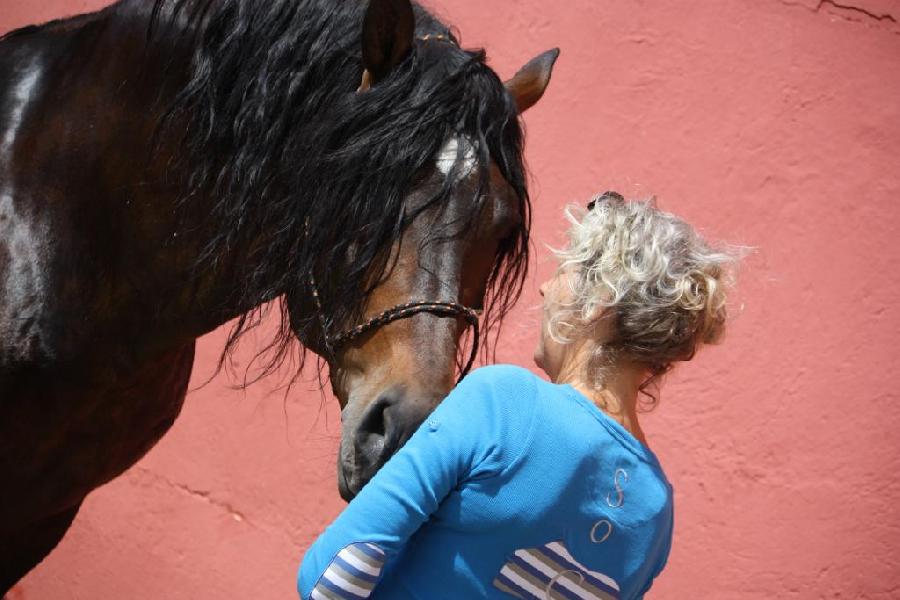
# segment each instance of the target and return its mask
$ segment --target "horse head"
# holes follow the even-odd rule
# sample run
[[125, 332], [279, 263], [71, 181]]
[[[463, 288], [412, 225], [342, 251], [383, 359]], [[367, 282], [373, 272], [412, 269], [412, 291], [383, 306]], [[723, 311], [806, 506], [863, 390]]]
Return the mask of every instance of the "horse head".
[[[339, 489], [346, 499], [352, 498], [416, 429], [454, 385], [459, 365], [467, 364], [466, 341], [477, 346], [477, 318], [484, 311], [486, 324], [497, 324], [518, 297], [528, 260], [529, 203], [522, 160], [522, 137], [518, 117], [542, 97], [559, 51], [548, 51], [530, 62], [505, 84], [484, 63], [484, 53], [461, 50], [451, 33], [404, 0], [372, 0], [363, 23], [361, 83], [349, 110], [359, 111], [358, 133], [351, 137], [354, 150], [336, 149], [337, 155], [360, 150], [358, 163], [338, 174], [357, 195], [367, 200], [348, 203], [346, 221], [332, 214], [312, 215], [306, 232], [307, 244], [320, 251], [305, 281], [287, 298], [296, 335], [329, 363], [332, 386], [342, 408], [342, 435], [338, 463]], [[476, 336], [463, 335], [470, 325], [476, 326]]]

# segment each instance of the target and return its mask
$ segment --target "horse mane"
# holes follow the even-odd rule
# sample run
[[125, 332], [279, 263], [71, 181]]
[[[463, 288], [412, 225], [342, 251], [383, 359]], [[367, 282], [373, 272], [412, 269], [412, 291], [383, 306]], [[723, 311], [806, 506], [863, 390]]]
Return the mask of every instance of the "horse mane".
[[[481, 184], [465, 214], [443, 230], [432, 232], [428, 244], [461, 237], [479, 217], [491, 159], [518, 196], [523, 223], [501, 246], [490, 276], [485, 306], [486, 326], [495, 331], [520, 294], [528, 264], [530, 209], [522, 158], [523, 135], [513, 101], [494, 72], [486, 66], [484, 50], [467, 51], [449, 43], [417, 43], [412, 53], [383, 81], [364, 94], [356, 93], [362, 69], [361, 38], [365, 2], [324, 0], [154, 0], [150, 35], [169, 40], [178, 22], [179, 36], [189, 36], [192, 55], [187, 82], [168, 110], [159, 130], [178, 133], [178, 161], [189, 175], [187, 199], [199, 193], [214, 198], [211, 241], [196, 263], [198, 271], [218, 268], [231, 248], [248, 249], [245, 258], [253, 267], [239, 291], [242, 305], [259, 307], [239, 318], [228, 338], [223, 360], [243, 334], [261, 324], [269, 300], [284, 293], [277, 333], [256, 358], [260, 378], [278, 368], [293, 352], [296, 331], [304, 339], [317, 339], [321, 326], [318, 314], [292, 318], [287, 308], [301, 304], [310, 295], [309, 274], [316, 273], [329, 327], [334, 332], [359, 319], [370, 292], [390, 270], [387, 249], [419, 213], [444, 202], [454, 193], [454, 177], [422, 205], [406, 206], [404, 198], [449, 136], [460, 135], [473, 142], [480, 158]], [[448, 27], [416, 5], [417, 35], [450, 34]], [[337, 274], [325, 267], [346, 264]], [[300, 367], [307, 354], [299, 349]]]

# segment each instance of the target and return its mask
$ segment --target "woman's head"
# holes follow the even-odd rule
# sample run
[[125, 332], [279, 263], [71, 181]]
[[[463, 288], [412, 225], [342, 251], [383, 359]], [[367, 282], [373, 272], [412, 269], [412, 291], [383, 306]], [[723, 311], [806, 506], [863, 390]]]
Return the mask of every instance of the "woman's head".
[[611, 370], [625, 364], [640, 366], [647, 376], [643, 389], [652, 384], [677, 361], [690, 360], [700, 345], [717, 342], [724, 333], [726, 314], [725, 301], [734, 254], [706, 243], [689, 224], [645, 201], [625, 201], [619, 194], [608, 192], [591, 201], [588, 210], [568, 209], [565, 214], [571, 223], [568, 247], [554, 251], [560, 262], [556, 275], [540, 288], [544, 299], [544, 322], [535, 360], [555, 381], [563, 368], [583, 370], [578, 375], [599, 389]]

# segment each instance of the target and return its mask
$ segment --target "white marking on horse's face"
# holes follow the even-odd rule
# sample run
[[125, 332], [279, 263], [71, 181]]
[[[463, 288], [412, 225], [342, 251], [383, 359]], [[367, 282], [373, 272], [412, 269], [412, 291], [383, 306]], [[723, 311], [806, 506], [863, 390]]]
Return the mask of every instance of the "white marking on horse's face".
[[[450, 175], [458, 161], [462, 160], [462, 164], [457, 172], [459, 179], [465, 178], [473, 172], [477, 165], [477, 158], [474, 145], [467, 137], [453, 136], [448, 139], [438, 153], [436, 159], [436, 165], [439, 171], [446, 176]], [[460, 146], [462, 146], [462, 156], [460, 156]]]

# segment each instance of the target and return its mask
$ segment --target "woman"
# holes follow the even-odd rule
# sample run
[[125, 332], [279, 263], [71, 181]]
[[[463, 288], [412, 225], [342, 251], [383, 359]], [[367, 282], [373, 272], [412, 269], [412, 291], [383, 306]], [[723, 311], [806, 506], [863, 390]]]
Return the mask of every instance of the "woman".
[[535, 361], [553, 383], [513, 366], [486, 366], [467, 377], [309, 549], [300, 570], [298, 586], [302, 599], [385, 598], [561, 598], [586, 599], [641, 598], [665, 565], [672, 539], [672, 490], [641, 429], [638, 418], [639, 398], [650, 394], [675, 361], [690, 360], [699, 346], [719, 340], [725, 325], [725, 287], [731, 256], [708, 245], [685, 223], [645, 202], [628, 202], [613, 192], [594, 199], [585, 213], [566, 212], [572, 224], [568, 249], [556, 252], [561, 262], [555, 277], [542, 285], [543, 323]]

